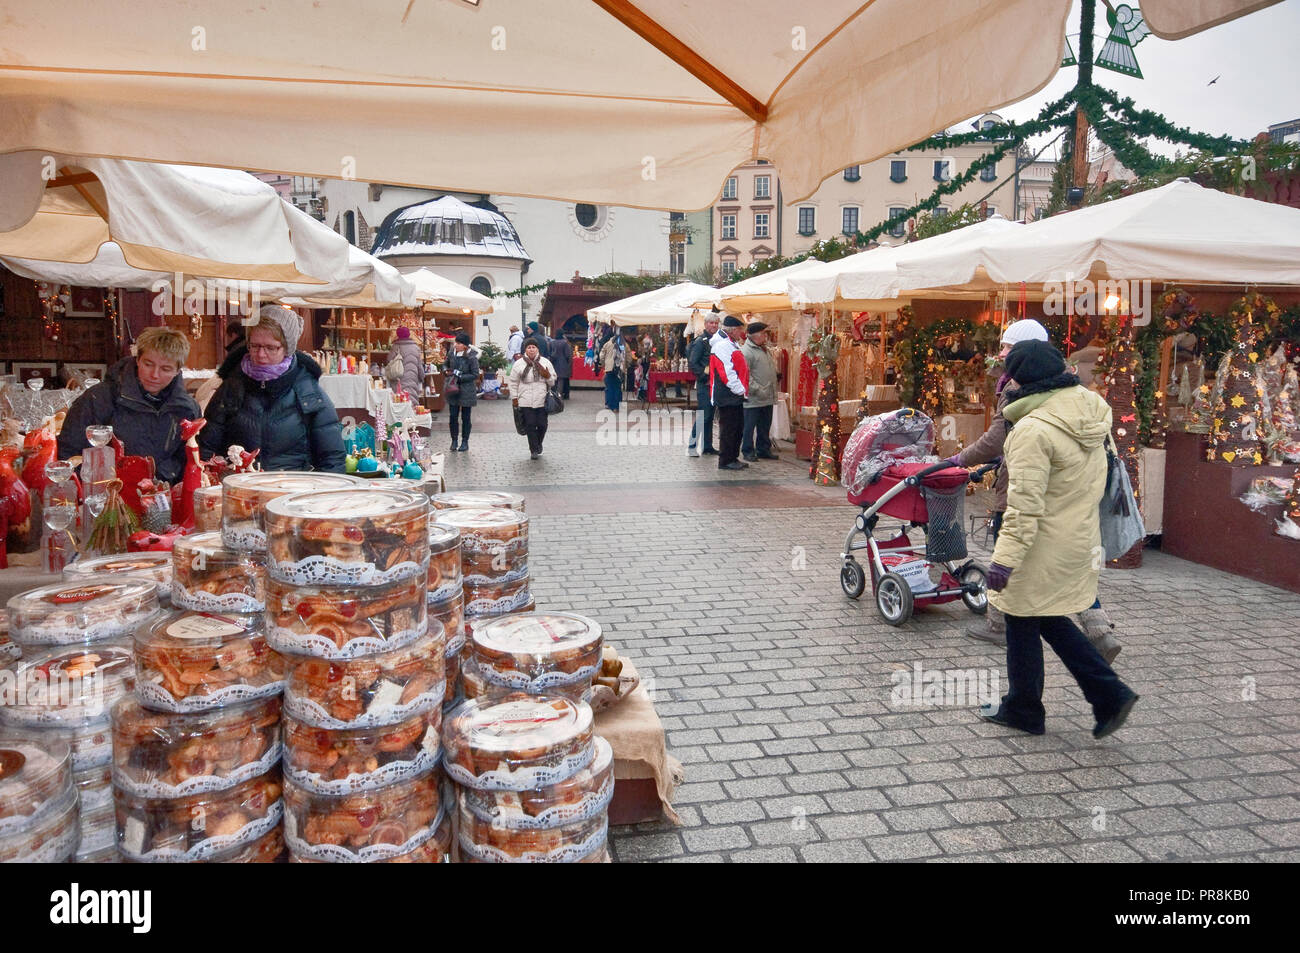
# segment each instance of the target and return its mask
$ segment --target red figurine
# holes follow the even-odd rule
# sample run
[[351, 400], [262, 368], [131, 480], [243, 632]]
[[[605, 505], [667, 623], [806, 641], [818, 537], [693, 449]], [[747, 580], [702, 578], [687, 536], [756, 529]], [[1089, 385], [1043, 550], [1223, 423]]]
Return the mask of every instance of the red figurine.
[[172, 523], [191, 531], [195, 525], [193, 494], [195, 490], [205, 485], [205, 471], [200, 459], [200, 452], [196, 437], [206, 424], [206, 418], [200, 418], [196, 420], [182, 420], [180, 428], [180, 434], [186, 445], [186, 461], [181, 482], [173, 490]]

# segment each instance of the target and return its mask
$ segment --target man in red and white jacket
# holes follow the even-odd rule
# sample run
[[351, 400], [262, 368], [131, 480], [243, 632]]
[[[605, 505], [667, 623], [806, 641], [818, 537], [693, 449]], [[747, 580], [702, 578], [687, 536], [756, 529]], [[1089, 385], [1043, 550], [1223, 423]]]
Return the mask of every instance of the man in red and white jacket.
[[719, 423], [720, 442], [718, 469], [739, 470], [747, 468], [748, 464], [739, 461], [740, 448], [743, 425], [743, 403], [748, 393], [748, 367], [738, 345], [745, 337], [745, 324], [734, 316], [727, 315], [722, 322], [722, 327], [712, 340], [710, 363], [710, 394]]

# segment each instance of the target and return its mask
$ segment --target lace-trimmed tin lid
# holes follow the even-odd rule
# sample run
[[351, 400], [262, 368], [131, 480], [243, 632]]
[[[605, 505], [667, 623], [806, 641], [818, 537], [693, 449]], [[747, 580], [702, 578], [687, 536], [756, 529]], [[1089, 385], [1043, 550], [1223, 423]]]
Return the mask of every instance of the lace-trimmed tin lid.
[[522, 495], [505, 491], [452, 491], [434, 495], [431, 499], [434, 507], [439, 510], [459, 508], [505, 508], [523, 512], [525, 508], [525, 499]]
[[169, 552], [144, 552], [110, 555], [78, 560], [68, 565], [64, 570], [64, 579], [84, 584], [91, 578], [97, 579], [107, 575], [146, 578], [158, 583], [162, 592], [169, 592], [172, 578], [172, 557]]
[[8, 603], [11, 637], [22, 646], [85, 644], [127, 634], [159, 609], [159, 586], [152, 581], [125, 577], [81, 582], [67, 581], [41, 587], [13, 596]]
[[13, 674], [12, 691], [5, 693], [2, 721], [11, 725], [61, 727], [65, 728], [95, 724], [106, 720], [113, 704], [132, 691], [135, 673], [131, 647], [126, 644], [111, 643], [72, 648], [62, 646], [30, 654], [9, 668]]
[[71, 750], [68, 745], [60, 739], [34, 735], [21, 731], [8, 729], [0, 731], [0, 839], [28, 830], [46, 814], [58, 810], [70, 800], [75, 804], [76, 792], [73, 782]]

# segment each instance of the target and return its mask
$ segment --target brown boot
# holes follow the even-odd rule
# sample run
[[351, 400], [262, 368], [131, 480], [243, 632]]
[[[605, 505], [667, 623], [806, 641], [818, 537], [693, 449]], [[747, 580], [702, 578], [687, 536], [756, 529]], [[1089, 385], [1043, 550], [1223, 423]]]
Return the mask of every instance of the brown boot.
[[990, 604], [987, 609], [986, 617], [982, 619], [978, 618], [966, 628], [965, 633], [968, 637], [1000, 646], [1005, 647], [1006, 643], [1006, 628], [1004, 615]]
[[1108, 664], [1112, 664], [1122, 648], [1114, 636], [1115, 627], [1102, 608], [1090, 608], [1078, 614], [1077, 618], [1078, 624], [1094, 647]]

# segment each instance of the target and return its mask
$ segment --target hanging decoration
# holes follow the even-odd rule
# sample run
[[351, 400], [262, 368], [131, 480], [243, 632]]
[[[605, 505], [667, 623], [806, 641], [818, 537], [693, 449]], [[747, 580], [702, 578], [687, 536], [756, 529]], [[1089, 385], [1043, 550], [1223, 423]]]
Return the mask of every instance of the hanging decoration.
[[1150, 33], [1140, 12], [1126, 3], [1107, 9], [1107, 19], [1111, 31], [1096, 60], [1094, 65], [1140, 79], [1143, 75], [1136, 59], [1134, 47]]
[[1279, 310], [1275, 305], [1257, 295], [1239, 300], [1230, 311], [1236, 325], [1236, 341], [1221, 365], [1220, 376], [1224, 386], [1212, 405], [1213, 415], [1210, 444], [1206, 459], [1234, 464], [1261, 465], [1264, 461], [1264, 448], [1262, 438], [1262, 416], [1266, 411], [1266, 399], [1258, 366], [1260, 359], [1259, 350], [1269, 318]]
[[71, 291], [70, 286], [64, 292], [64, 286], [38, 281], [37, 288], [42, 307], [42, 333], [47, 340], [57, 343], [61, 339], [62, 327], [60, 317], [65, 314]]

